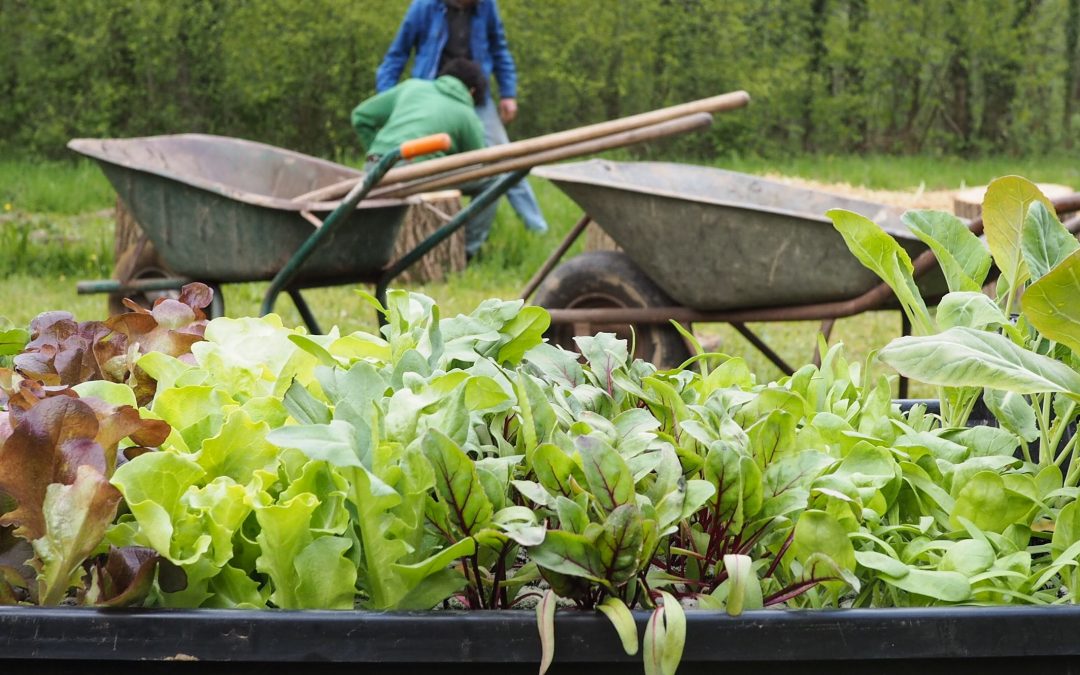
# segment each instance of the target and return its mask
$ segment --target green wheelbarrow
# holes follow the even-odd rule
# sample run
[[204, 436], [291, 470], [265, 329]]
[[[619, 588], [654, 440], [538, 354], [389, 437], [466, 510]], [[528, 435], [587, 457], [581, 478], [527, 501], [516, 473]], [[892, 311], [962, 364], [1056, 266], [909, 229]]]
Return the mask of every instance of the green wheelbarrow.
[[[449, 149], [450, 139], [445, 133], [412, 141], [387, 154], [366, 174], [341, 165], [261, 143], [211, 135], [185, 134], [129, 139], [75, 139], [68, 144], [71, 149], [96, 160], [128, 210], [138, 222], [170, 274], [124, 280], [83, 281], [78, 283], [78, 293], [136, 294], [174, 290], [191, 281], [205, 282], [216, 291], [211, 314], [219, 317], [224, 311], [222, 284], [238, 282], [269, 281], [260, 313], [270, 313], [280, 293], [288, 293], [311, 332], [321, 332], [312, 310], [300, 292], [306, 288], [359, 283], [376, 285], [376, 297], [384, 301], [388, 284], [529, 173], [525, 170], [505, 174], [472, 200], [467, 207], [398, 260], [392, 260], [394, 245], [411, 198], [364, 199], [397, 162]], [[302, 198], [316, 187], [351, 180], [356, 184], [340, 201], [318, 201]]]

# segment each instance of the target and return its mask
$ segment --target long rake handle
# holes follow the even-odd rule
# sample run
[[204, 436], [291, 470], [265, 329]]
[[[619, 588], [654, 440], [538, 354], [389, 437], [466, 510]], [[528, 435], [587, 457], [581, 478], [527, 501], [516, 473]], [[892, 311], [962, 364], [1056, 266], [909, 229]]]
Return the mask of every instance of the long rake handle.
[[[448, 156], [393, 169], [382, 179], [384, 184], [407, 182], [467, 167], [545, 152], [559, 147], [568, 146], [684, 117], [696, 113], [715, 113], [744, 107], [750, 100], [749, 93], [740, 90], [648, 112], [515, 142]], [[361, 179], [351, 178], [295, 197], [292, 201], [334, 201], [346, 193]]]

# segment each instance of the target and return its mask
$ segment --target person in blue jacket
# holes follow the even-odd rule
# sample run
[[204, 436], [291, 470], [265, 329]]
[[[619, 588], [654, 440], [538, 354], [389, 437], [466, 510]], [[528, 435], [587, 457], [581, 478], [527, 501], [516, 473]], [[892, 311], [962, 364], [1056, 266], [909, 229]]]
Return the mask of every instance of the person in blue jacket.
[[[515, 63], [510, 53], [504, 29], [495, 0], [413, 0], [397, 34], [376, 72], [376, 90], [380, 93], [396, 86], [410, 57], [415, 53], [411, 76], [420, 79], [435, 79], [443, 64], [455, 58], [467, 58], [479, 63], [488, 79], [494, 76], [499, 90], [499, 99], [497, 107], [490, 94], [475, 108], [485, 128], [486, 143], [490, 146], [509, 142], [504, 124], [513, 120], [517, 113], [517, 81]], [[546, 232], [548, 227], [534, 194], [527, 181], [523, 180], [506, 194], [528, 231]], [[489, 234], [475, 230], [467, 233], [473, 251], [477, 250]]]

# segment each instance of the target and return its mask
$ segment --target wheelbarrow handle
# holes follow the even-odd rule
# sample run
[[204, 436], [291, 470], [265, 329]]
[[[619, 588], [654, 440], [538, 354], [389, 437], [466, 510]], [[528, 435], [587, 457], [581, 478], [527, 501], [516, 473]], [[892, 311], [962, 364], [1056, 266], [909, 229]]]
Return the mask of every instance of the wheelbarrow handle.
[[446, 152], [450, 150], [451, 146], [451, 139], [449, 135], [445, 133], [440, 133], [408, 141], [401, 144], [400, 149], [400, 155], [402, 159], [409, 160], [422, 156], [432, 154], [438, 152]]
[[[401, 159], [401, 148], [394, 148], [382, 156], [379, 160], [357, 183], [323, 222], [322, 226], [315, 229], [293, 254], [282, 268], [275, 276], [264, 296], [260, 311], [261, 316], [272, 312], [275, 301], [278, 295], [289, 287], [298, 274], [302, 266], [324, 240], [343, 223], [347, 221], [347, 217], [391, 168]], [[315, 327], [309, 326], [314, 331]]]
[[[260, 310], [261, 316], [270, 313], [279, 294], [288, 288], [299, 272], [301, 267], [323, 241], [343, 223], [347, 221], [347, 217], [392, 167], [402, 159], [411, 159], [436, 152], [450, 150], [451, 140], [449, 134], [441, 133], [408, 141], [384, 154], [378, 161], [349, 192], [341, 202], [314, 232], [309, 236], [275, 276], [265, 294]], [[317, 328], [309, 323], [309, 327], [316, 333]]]

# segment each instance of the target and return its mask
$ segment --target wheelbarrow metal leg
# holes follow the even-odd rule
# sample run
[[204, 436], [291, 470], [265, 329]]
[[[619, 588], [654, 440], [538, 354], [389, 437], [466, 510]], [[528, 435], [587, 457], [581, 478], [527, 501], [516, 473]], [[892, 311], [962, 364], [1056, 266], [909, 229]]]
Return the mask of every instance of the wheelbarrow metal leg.
[[580, 237], [592, 220], [586, 213], [574, 226], [556, 249], [537, 272], [530, 280], [521, 294], [520, 298], [527, 301], [561, 260], [569, 249]]
[[[908, 397], [909, 379], [901, 374], [898, 385], [898, 397], [904, 399]], [[901, 311], [901, 328], [902, 336], [909, 336], [911, 333], [912, 325], [905, 311]]]
[[775, 365], [786, 375], [791, 375], [795, 372], [793, 368], [768, 345], [744, 324], [739, 322], [732, 322], [731, 325], [760, 352], [771, 362]]
[[[377, 283], [375, 297], [385, 308], [387, 291], [390, 283], [436, 246], [467, 223], [477, 214], [481, 212], [503, 196], [506, 192], [529, 174], [529, 169], [523, 169], [505, 175], [472, 199], [468, 205], [460, 211], [448, 222], [391, 265], [385, 270]], [[385, 323], [385, 316], [380, 313], [379, 318], [381, 324]]]
[[[831, 334], [836, 322], [836, 318], [823, 319], [818, 329], [827, 344]], [[813, 365], [820, 367], [823, 356], [820, 350], [820, 346], [815, 344], [812, 360]]]
[[317, 321], [309, 306], [298, 289], [288, 289], [287, 292], [297, 309], [302, 319], [313, 335], [320, 335], [322, 334]]

